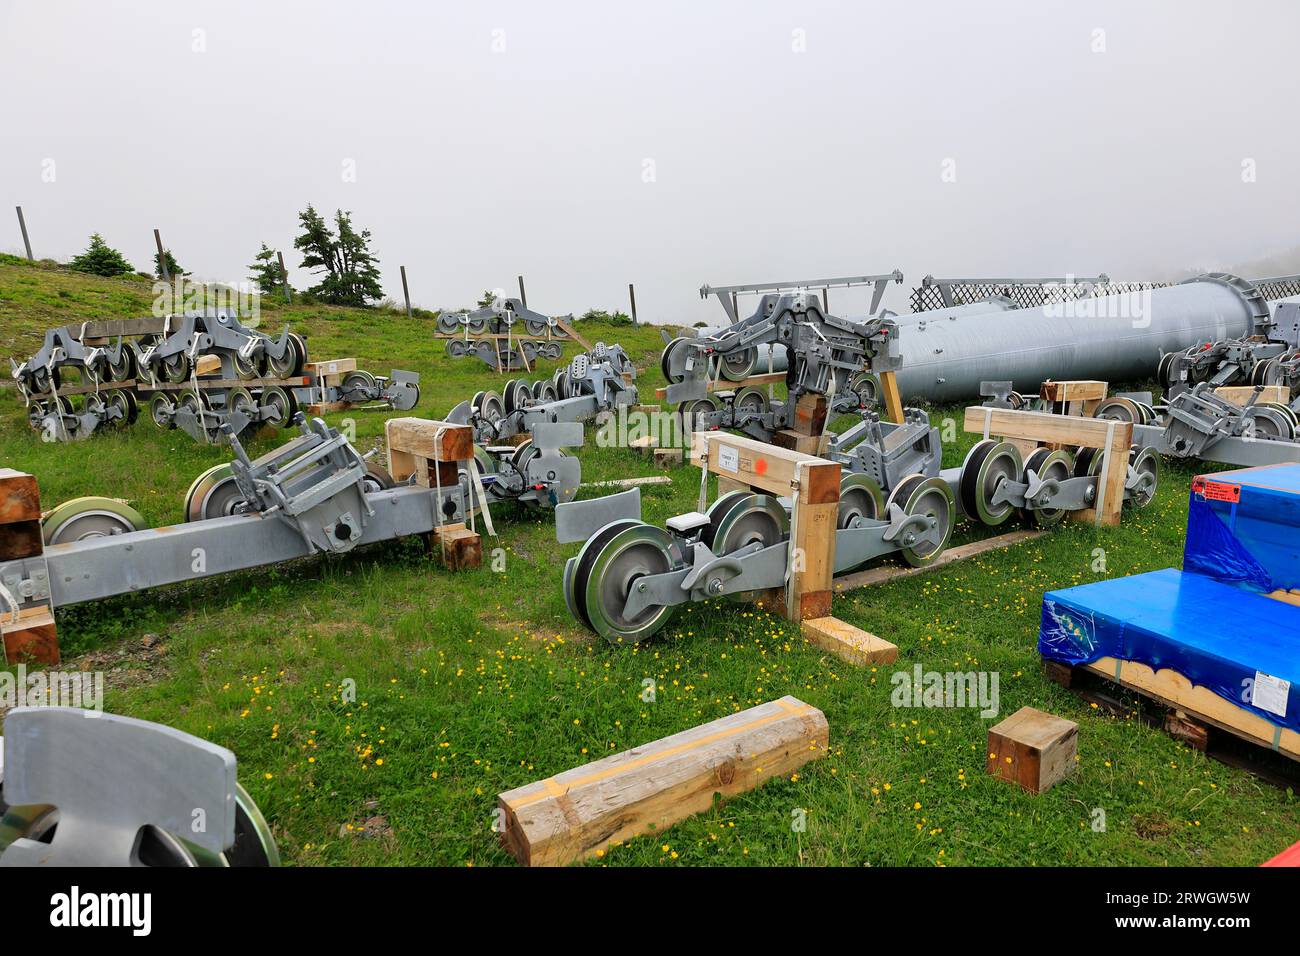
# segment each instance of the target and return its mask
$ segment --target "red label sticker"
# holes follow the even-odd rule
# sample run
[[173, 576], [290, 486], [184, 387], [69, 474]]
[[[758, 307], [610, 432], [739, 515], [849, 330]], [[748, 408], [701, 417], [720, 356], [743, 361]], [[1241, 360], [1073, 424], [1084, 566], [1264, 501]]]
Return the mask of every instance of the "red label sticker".
[[1233, 503], [1239, 503], [1241, 495], [1241, 486], [1237, 484], [1223, 483], [1210, 480], [1202, 476], [1194, 478], [1192, 487], [1194, 493], [1205, 500]]

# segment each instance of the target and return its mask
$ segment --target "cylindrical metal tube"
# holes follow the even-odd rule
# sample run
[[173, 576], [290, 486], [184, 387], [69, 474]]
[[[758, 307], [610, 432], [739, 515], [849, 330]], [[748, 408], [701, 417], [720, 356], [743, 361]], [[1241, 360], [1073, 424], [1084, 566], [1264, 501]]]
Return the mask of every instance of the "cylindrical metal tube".
[[1206, 341], [1252, 335], [1254, 310], [1243, 295], [1220, 280], [1200, 279], [1177, 285], [1129, 294], [1096, 297], [1029, 309], [1007, 310], [1004, 304], [991, 304], [987, 310], [960, 307], [913, 314], [900, 328], [902, 365], [896, 376], [904, 400], [954, 401], [978, 397], [981, 381], [1012, 381], [1016, 390], [1033, 391], [1048, 379], [1098, 379], [1118, 384], [1153, 378], [1160, 355]]

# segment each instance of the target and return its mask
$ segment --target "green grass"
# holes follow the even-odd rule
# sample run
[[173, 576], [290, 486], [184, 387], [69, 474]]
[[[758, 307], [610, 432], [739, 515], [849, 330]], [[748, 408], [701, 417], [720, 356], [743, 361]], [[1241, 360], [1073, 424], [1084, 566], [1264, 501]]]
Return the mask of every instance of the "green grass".
[[[1156, 502], [1112, 531], [1070, 524], [1047, 537], [923, 575], [836, 597], [833, 613], [900, 646], [896, 667], [852, 669], [806, 644], [792, 626], [744, 603], [687, 605], [652, 644], [622, 649], [591, 638], [570, 620], [558, 588], [562, 562], [576, 547], [556, 545], [548, 513], [504, 509], [496, 520], [507, 568], [451, 574], [410, 541], [66, 609], [59, 614], [60, 638], [70, 666], [108, 671], [108, 710], [175, 725], [233, 749], [242, 779], [269, 819], [290, 864], [500, 864], [509, 862], [490, 827], [497, 793], [788, 693], [824, 710], [831, 726], [830, 756], [671, 828], [609, 851], [603, 862], [628, 865], [1257, 864], [1295, 840], [1300, 814], [1294, 795], [1217, 763], [1130, 718], [1108, 716], [1042, 678], [1035, 649], [1043, 590], [1179, 564], [1191, 467], [1167, 467]], [[224, 455], [142, 421], [130, 432], [71, 445], [46, 445], [28, 428], [13, 392], [0, 392], [0, 463], [37, 474], [46, 507], [83, 493], [129, 498], [153, 523], [177, 522], [188, 481]], [[1079, 721], [1079, 772], [1041, 797], [1031, 797], [984, 774], [987, 721], [972, 710], [908, 710], [891, 707], [889, 675], [919, 663], [927, 669], [998, 671], [1002, 717], [1027, 704]], [[412, 368], [423, 375], [421, 414], [433, 416], [500, 379], [475, 360], [445, 359], [427, 321], [380, 313], [267, 303], [266, 328], [289, 321], [308, 334], [313, 358], [354, 356], [369, 369]], [[81, 318], [147, 314], [148, 286], [136, 280], [102, 280], [0, 260], [0, 347], [19, 358], [35, 351], [44, 328]], [[621, 342], [638, 361], [643, 401], [658, 383], [658, 330], [585, 326], [587, 338]], [[653, 523], [694, 507], [699, 471], [679, 468], [673, 485], [643, 488], [645, 517]], [[585, 480], [655, 473], [646, 458], [592, 445], [581, 452]], [[353, 412], [361, 448], [377, 446], [385, 415]], [[955, 465], [973, 437], [961, 435], [944, 454]], [[647, 676], [659, 686], [654, 704], [639, 699]], [[383, 816], [372, 837], [347, 829]], [[806, 831], [790, 827], [796, 809], [807, 811]], [[355, 681], [356, 701], [344, 703], [339, 687]], [[1091, 829], [1096, 807], [1106, 814], [1106, 832]], [[958, 409], [935, 409], [934, 419], [959, 418]], [[1106, 571], [1093, 571], [1098, 548], [1104, 549]], [[146, 632], [162, 638], [152, 649], [140, 642]]]

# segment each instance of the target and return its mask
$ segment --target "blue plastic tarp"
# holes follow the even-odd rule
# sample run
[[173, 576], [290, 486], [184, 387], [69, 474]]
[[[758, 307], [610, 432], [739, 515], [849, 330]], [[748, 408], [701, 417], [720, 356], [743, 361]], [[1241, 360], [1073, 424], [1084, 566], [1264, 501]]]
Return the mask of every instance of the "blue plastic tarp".
[[1038, 651], [1044, 658], [1074, 664], [1091, 663], [1103, 657], [1140, 662], [1156, 670], [1171, 668], [1229, 701], [1278, 725], [1300, 732], [1300, 687], [1292, 694], [1291, 687], [1300, 683], [1300, 608], [1199, 574], [1169, 569], [1049, 592], [1044, 595]]
[[1223, 472], [1196, 478], [1191, 494], [1183, 569], [1264, 594], [1279, 589], [1300, 589], [1300, 465], [1290, 464]]

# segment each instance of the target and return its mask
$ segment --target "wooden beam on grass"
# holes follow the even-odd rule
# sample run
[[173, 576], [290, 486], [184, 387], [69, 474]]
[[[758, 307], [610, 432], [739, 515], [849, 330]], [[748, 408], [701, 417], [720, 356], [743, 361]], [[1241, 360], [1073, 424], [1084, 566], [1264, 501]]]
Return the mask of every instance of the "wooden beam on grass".
[[498, 795], [502, 821], [500, 843], [524, 866], [557, 866], [592, 857], [613, 845], [651, 831], [655, 833], [713, 806], [715, 793], [725, 798], [754, 789], [769, 779], [785, 775], [826, 754], [830, 732], [823, 712], [789, 695]]

